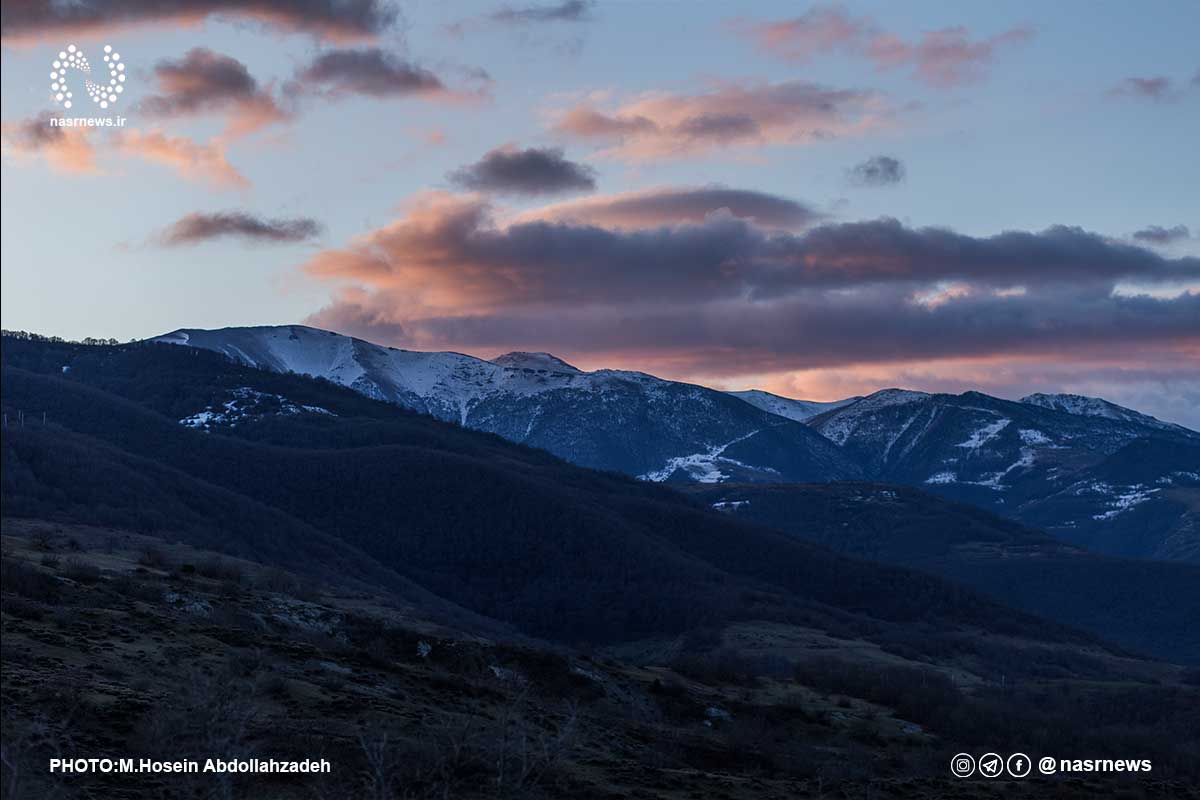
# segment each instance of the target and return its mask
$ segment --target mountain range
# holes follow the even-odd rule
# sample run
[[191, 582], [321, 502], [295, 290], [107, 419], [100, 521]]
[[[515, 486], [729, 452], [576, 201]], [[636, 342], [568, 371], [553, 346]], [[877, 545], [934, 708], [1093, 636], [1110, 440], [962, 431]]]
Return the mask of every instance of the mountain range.
[[[396, 743], [394, 785], [427, 797], [708, 797], [716, 786], [733, 800], [825, 795], [982, 798], [991, 786], [946, 775], [946, 760], [960, 751], [1100, 753], [1116, 739], [1155, 764], [1151, 794], [1174, 797], [1196, 780], [1199, 646], [1193, 616], [1200, 585], [1195, 565], [1097, 556], [989, 512], [915, 489], [859, 480], [822, 483], [655, 481], [581, 467], [542, 450], [371, 397], [329, 380], [253, 367], [207, 349], [151, 343], [85, 345], [5, 335], [2, 346], [3, 656], [5, 780], [17, 766], [27, 788], [13, 797], [48, 797], [45, 737], [66, 736], [137, 756], [216, 751], [241, 757], [290, 754], [295, 740], [338, 765], [325, 797], [378, 796], [376, 742]], [[201, 788], [165, 792], [124, 775], [128, 796], [201, 796]], [[236, 796], [276, 796], [279, 784], [241, 775]], [[531, 795], [521, 777], [532, 756], [552, 776]], [[1062, 797], [1095, 797], [1093, 782], [1054, 784]], [[98, 775], [82, 796], [112, 797], [108, 776]]]
[[[106, 525], [164, 537], [305, 573], [316, 579], [383, 591], [444, 615], [475, 615], [524, 635], [568, 642], [630, 642], [748, 618], [772, 618], [837, 629], [860, 617], [857, 634], [871, 638], [893, 628], [986, 626], [997, 631], [1021, 628], [1026, 636], [1087, 647], [1089, 636], [1021, 614], [937, 577], [842, 556], [778, 532], [723, 516], [663, 485], [577, 467], [544, 452], [380, 402], [327, 382], [246, 367], [209, 353], [151, 344], [99, 347], [4, 340], [4, 408], [13, 424], [5, 432], [3, 484], [5, 515]], [[211, 407], [233, 417], [207, 431], [178, 423]], [[914, 632], [914, 647], [934, 648], [940, 637]]]
[[731, 393], [619, 369], [584, 372], [548, 353], [510, 353], [490, 361], [456, 353], [401, 350], [302, 325], [211, 330], [180, 329], [154, 341], [215, 351], [246, 366], [325, 379], [365, 395], [550, 452], [582, 466], [620, 472], [650, 481], [685, 483], [803, 482], [869, 479], [909, 485], [986, 508], [1103, 554], [1200, 562], [1200, 434], [1094, 397], [1037, 393], [1013, 402], [973, 391], [957, 395], [890, 389], [833, 402], [795, 400], [756, 390]]

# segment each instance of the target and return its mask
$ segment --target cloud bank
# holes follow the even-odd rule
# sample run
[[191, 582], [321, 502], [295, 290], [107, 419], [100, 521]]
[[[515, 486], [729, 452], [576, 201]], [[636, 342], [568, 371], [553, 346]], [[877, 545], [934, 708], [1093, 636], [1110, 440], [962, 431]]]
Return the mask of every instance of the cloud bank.
[[[321, 251], [303, 266], [308, 275], [337, 283], [335, 301], [309, 321], [378, 341], [421, 348], [482, 350], [549, 349], [589, 363], [636, 365], [677, 376], [778, 374], [790, 371], [956, 359], [1055, 358], [1080, 363], [1119, 353], [1200, 354], [1200, 258], [1170, 258], [1070, 226], [976, 238], [937, 228], [910, 228], [890, 219], [821, 225], [801, 234], [766, 230], [725, 213], [686, 223], [654, 228], [623, 228], [539, 218], [498, 225], [489, 205], [481, 198], [431, 193], [414, 200], [400, 218], [339, 248]], [[1124, 285], [1169, 286], [1189, 283], [1193, 290], [1159, 296], [1130, 293]], [[604, 214], [603, 197], [591, 201]]]

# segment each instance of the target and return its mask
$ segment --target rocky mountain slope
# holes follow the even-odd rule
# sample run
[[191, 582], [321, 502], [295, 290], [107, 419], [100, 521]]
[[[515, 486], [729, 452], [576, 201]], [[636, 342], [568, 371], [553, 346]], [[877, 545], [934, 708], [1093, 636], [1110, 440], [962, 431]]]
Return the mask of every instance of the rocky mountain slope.
[[[757, 390], [727, 393], [630, 371], [606, 370], [584, 372], [547, 353], [509, 353], [490, 362], [458, 353], [399, 350], [303, 326], [174, 331], [156, 341], [216, 351], [246, 366], [323, 378], [375, 398], [545, 450], [579, 465], [622, 472], [654, 482], [808, 482], [866, 478], [918, 486], [1041, 527], [1071, 542], [1116, 555], [1200, 561], [1200, 434], [1098, 399], [1071, 395], [1031, 395], [1016, 403], [975, 392], [951, 395], [888, 388], [865, 397], [825, 403], [788, 399]], [[206, 409], [191, 424], [201, 424], [222, 409]]]
[[1044, 529], [1061, 539], [1117, 555], [1200, 561], [1200, 538], [1196, 533], [1196, 515], [1200, 500], [1200, 434], [1095, 399], [1040, 395], [1015, 403], [976, 392], [952, 395], [889, 389], [810, 419], [811, 426], [837, 444], [862, 467], [868, 478], [917, 486], [951, 498], [966, 501]]
[[801, 423], [762, 410], [729, 395], [705, 387], [663, 380], [640, 372], [605, 370], [585, 373], [546, 353], [509, 353], [491, 362], [458, 353], [410, 351], [380, 346], [357, 339], [302, 326], [180, 331], [158, 337], [157, 341], [214, 350], [248, 366], [327, 379], [369, 396], [548, 451], [582, 466], [618, 471], [652, 480], [826, 480], [858, 477], [860, 469], [836, 447]]

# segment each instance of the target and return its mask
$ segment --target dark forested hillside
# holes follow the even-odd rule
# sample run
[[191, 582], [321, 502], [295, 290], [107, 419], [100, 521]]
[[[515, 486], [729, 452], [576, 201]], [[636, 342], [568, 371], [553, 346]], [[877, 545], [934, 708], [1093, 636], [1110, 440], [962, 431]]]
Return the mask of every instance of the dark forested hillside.
[[696, 487], [691, 494], [734, 518], [760, 523], [840, 552], [924, 570], [970, 586], [1006, 604], [1088, 630], [1136, 650], [1165, 658], [1200, 663], [1200, 565], [1125, 559], [1097, 555], [1052, 538], [1038, 531], [970, 505], [945, 500], [910, 488], [870, 483], [788, 484]]

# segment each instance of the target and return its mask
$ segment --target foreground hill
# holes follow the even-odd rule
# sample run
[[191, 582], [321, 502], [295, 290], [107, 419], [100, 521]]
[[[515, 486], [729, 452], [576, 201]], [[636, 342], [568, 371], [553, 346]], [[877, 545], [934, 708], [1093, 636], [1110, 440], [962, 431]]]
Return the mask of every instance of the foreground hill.
[[[714, 652], [696, 635], [678, 655], [658, 663], [632, 663], [606, 654], [493, 640], [429, 621], [383, 596], [316, 587], [301, 575], [118, 528], [8, 518], [3, 530], [3, 774], [5, 799], [267, 797], [280, 800], [427, 797], [611, 798], [648, 796], [669, 800], [718, 796], [732, 800], [825, 796], [895, 798], [998, 798], [993, 784], [949, 777], [949, 755], [962, 750], [1107, 753], [1116, 741], [1153, 761], [1154, 772], [1126, 785], [1143, 797], [1184, 797], [1195, 779], [1196, 711], [1200, 690], [1180, 683], [1176, 670], [1156, 664], [1130, 675], [1130, 662], [1113, 662], [1124, 680], [1110, 683], [1057, 677], [1024, 684], [962, 683], [965, 674], [872, 649], [859, 639], [842, 640], [757, 624], [729, 629]], [[83, 746], [133, 757], [170, 760], [213, 753], [224, 759], [327, 759], [330, 774], [59, 775], [44, 767], [65, 748]], [[1004, 797], [1086, 799], [1109, 794], [1125, 782], [1109, 774], [1005, 783]], [[773, 643], [774, 658], [763, 657], [763, 643]]]
[[975, 507], [948, 501], [910, 488], [868, 483], [802, 485], [764, 484], [694, 488], [693, 495], [728, 515], [770, 526], [846, 554], [917, 568], [968, 585], [1010, 606], [1085, 629], [1130, 648], [1163, 658], [1200, 664], [1200, 628], [1195, 611], [1200, 608], [1200, 565], [1125, 559], [1096, 555]]

